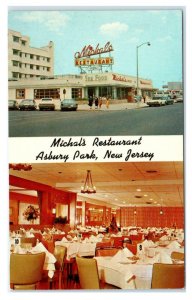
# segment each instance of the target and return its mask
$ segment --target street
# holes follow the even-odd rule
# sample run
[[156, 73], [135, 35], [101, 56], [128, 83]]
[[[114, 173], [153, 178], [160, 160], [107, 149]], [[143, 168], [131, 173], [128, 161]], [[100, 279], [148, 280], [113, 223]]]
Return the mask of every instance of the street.
[[183, 103], [179, 103], [160, 107], [147, 107], [138, 109], [101, 111], [95, 110], [89, 111], [91, 110], [83, 111], [79, 110], [75, 112], [71, 111], [66, 112], [56, 111], [9, 111], [9, 137], [30, 137], [63, 136], [103, 136], [134, 135], [182, 135], [184, 130], [184, 107]]

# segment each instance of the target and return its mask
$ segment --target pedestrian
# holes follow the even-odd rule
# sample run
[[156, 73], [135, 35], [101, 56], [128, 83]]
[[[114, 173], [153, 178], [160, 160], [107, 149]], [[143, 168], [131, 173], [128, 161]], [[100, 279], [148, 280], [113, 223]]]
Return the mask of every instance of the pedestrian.
[[94, 101], [95, 99], [95, 109], [98, 109], [98, 106], [99, 100], [97, 96], [96, 95]]
[[107, 95], [106, 100], [106, 107], [108, 110], [109, 107], [110, 99]]
[[99, 97], [99, 109], [101, 109], [102, 104], [103, 100], [102, 97]]
[[89, 97], [88, 105], [90, 106], [90, 109], [92, 109], [93, 102], [93, 98], [94, 97], [90, 96]]

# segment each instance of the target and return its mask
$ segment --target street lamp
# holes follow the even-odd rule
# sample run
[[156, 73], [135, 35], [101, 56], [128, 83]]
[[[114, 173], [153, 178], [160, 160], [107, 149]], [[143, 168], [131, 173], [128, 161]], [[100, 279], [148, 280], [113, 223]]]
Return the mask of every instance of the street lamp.
[[150, 46], [151, 45], [150, 42], [145, 42], [141, 44], [136, 47], [136, 55], [137, 63], [136, 61], [137, 65], [137, 95], [138, 97], [138, 92], [139, 88], [138, 84], [139, 78], [139, 65], [138, 67], [139, 63], [138, 59], [139, 61], [138, 56], [138, 49], [142, 46], [146, 44], [146, 45]]

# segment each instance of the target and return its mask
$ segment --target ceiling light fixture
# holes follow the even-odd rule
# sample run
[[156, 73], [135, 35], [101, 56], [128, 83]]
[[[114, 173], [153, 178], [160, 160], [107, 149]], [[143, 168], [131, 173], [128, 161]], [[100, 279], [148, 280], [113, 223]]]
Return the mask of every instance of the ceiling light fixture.
[[87, 170], [87, 175], [85, 181], [84, 186], [81, 187], [81, 193], [86, 193], [90, 194], [92, 193], [96, 193], [96, 188], [94, 185], [93, 187], [91, 172], [90, 170]]
[[20, 163], [16, 164], [9, 164], [9, 169], [12, 169], [18, 171], [25, 170], [23, 171], [28, 171], [32, 170], [32, 168], [31, 164], [25, 164]]

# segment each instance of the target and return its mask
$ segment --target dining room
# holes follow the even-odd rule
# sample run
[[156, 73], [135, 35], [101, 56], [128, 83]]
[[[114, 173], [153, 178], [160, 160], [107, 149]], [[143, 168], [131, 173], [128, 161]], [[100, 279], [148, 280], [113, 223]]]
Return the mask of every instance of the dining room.
[[[185, 285], [185, 216], [183, 173], [183, 162], [179, 161], [163, 162], [83, 163], [54, 163], [10, 164], [9, 192], [9, 207], [10, 277], [10, 289], [63, 290], [92, 290], [99, 289], [136, 290], [167, 289], [183, 289]], [[37, 274], [36, 279], [28, 272], [29, 268], [25, 269], [25, 276], [18, 271], [29, 264], [34, 265], [33, 274]]]

